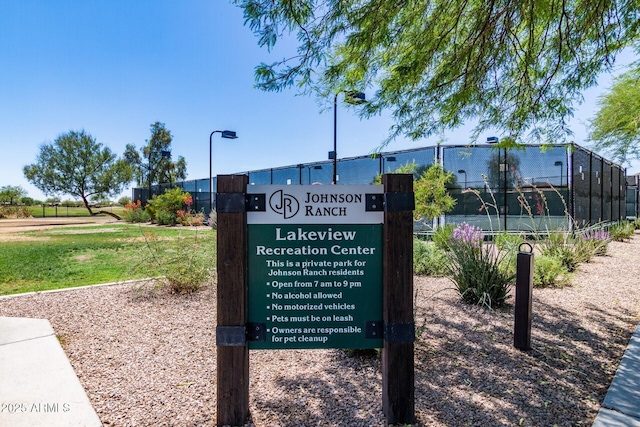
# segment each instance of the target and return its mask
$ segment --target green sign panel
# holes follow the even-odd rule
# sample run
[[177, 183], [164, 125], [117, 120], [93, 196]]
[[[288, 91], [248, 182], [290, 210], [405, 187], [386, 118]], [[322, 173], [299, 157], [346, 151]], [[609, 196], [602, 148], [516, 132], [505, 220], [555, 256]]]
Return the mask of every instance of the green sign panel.
[[[331, 224], [317, 223], [319, 219], [299, 217], [289, 222], [295, 215], [287, 218], [281, 207], [288, 205], [280, 198], [288, 196], [299, 200], [298, 213], [333, 212], [343, 216], [353, 210], [355, 206], [340, 206], [340, 200], [357, 200], [353, 192], [347, 197], [316, 197], [317, 193], [335, 192], [338, 187], [342, 192], [349, 191], [349, 186], [336, 187], [296, 186], [297, 194], [291, 194], [291, 186], [284, 195], [279, 186], [258, 186], [266, 189], [268, 209], [282, 212], [277, 224], [265, 224], [260, 212], [248, 216], [249, 322], [265, 331], [261, 339], [249, 341], [250, 349], [376, 348], [382, 346], [380, 330], [382, 315], [382, 223], [380, 213], [368, 217], [365, 224], [349, 224], [345, 217]], [[323, 211], [323, 206], [307, 205], [304, 200], [317, 200], [321, 203], [334, 200], [339, 203]], [[372, 192], [375, 186], [353, 186]]]

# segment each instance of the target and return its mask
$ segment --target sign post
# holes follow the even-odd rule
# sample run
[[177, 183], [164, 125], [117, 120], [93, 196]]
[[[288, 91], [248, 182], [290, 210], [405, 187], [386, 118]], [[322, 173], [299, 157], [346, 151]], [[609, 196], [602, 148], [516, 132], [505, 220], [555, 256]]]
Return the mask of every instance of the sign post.
[[368, 185], [350, 186], [294, 186], [260, 185], [247, 187], [247, 176], [219, 176], [216, 202], [218, 218], [218, 321], [216, 336], [218, 351], [218, 425], [242, 425], [248, 417], [248, 349], [383, 348], [383, 409], [389, 423], [412, 423], [414, 419], [414, 389], [413, 342], [415, 338], [413, 311], [412, 230], [413, 180], [411, 175], [383, 175], [383, 186]]
[[413, 424], [415, 412], [414, 379], [414, 353], [415, 325], [413, 317], [413, 211], [414, 207], [413, 188], [413, 175], [383, 175], [382, 180], [385, 192], [383, 294], [385, 337], [382, 355], [382, 389], [383, 411], [389, 424]]
[[247, 322], [247, 273], [246, 252], [247, 246], [246, 223], [246, 213], [244, 207], [244, 195], [248, 181], [248, 175], [226, 175], [218, 176], [217, 219], [218, 228], [217, 235], [217, 326], [216, 333], [217, 355], [217, 425], [243, 425], [249, 414], [249, 355], [245, 339], [245, 326]]

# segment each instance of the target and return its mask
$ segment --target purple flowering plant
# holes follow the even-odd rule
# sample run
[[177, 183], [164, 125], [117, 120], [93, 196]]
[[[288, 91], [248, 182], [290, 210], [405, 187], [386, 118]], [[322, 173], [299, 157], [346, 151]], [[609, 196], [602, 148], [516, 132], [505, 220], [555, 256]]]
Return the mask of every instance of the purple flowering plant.
[[454, 229], [452, 235], [452, 240], [456, 241], [459, 244], [468, 244], [475, 248], [480, 248], [484, 239], [484, 234], [482, 230], [478, 227], [470, 225], [464, 222]]
[[603, 228], [595, 229], [592, 228], [583, 232], [581, 235], [581, 238], [584, 243], [590, 246], [594, 255], [602, 256], [606, 255], [608, 243], [612, 240], [611, 234], [607, 230]]
[[480, 228], [462, 222], [453, 231], [449, 241], [448, 250], [451, 260], [448, 270], [448, 276], [454, 282], [463, 301], [472, 304], [482, 305], [493, 308], [503, 305], [508, 295], [514, 276], [510, 271], [509, 264], [512, 257], [508, 256], [508, 252], [492, 245], [484, 245], [484, 234]]

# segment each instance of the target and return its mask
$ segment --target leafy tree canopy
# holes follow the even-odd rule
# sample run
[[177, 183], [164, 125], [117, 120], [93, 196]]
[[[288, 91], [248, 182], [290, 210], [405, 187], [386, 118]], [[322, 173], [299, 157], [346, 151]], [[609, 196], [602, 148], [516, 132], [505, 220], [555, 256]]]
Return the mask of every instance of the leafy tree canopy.
[[255, 70], [257, 86], [265, 90], [278, 91], [295, 85], [304, 93], [314, 92], [324, 99], [341, 90], [375, 89], [375, 96], [362, 106], [362, 116], [367, 117], [391, 108], [395, 121], [387, 141], [401, 134], [417, 139], [456, 127], [471, 119], [478, 123], [472, 138], [477, 139], [479, 133], [488, 129], [501, 131], [504, 138], [515, 140], [550, 140], [570, 134], [566, 121], [572, 116], [574, 103], [581, 101], [581, 91], [595, 84], [598, 73], [611, 68], [616, 54], [638, 37], [640, 3], [636, 1], [616, 0], [597, 2], [589, 0], [512, 0], [492, 1], [470, 0], [233, 0], [243, 9], [246, 22], [257, 36], [259, 45], [271, 49], [279, 39], [293, 33], [297, 35], [298, 47], [288, 58], [269, 64], [262, 63]]
[[90, 206], [89, 199], [95, 197], [104, 198], [121, 193], [124, 186], [132, 180], [131, 170], [127, 162], [118, 158], [110, 149], [97, 142], [91, 135], [83, 131], [71, 131], [57, 137], [53, 143], [42, 144], [35, 163], [25, 166], [23, 170], [26, 178], [46, 195], [68, 194], [80, 198], [90, 213], [94, 214]]
[[20, 186], [4, 186], [0, 188], [0, 203], [7, 203], [11, 205], [15, 204], [21, 201], [21, 199], [27, 195], [27, 192]]
[[595, 143], [595, 149], [609, 153], [617, 161], [624, 163], [631, 158], [640, 159], [640, 63], [633, 68], [616, 78], [610, 91], [599, 98], [598, 103], [600, 108], [594, 118], [589, 121], [591, 129], [589, 139]]
[[156, 122], [150, 126], [151, 135], [150, 139], [146, 141], [146, 145], [142, 147], [138, 150], [133, 144], [127, 144], [125, 151], [125, 157], [132, 166], [135, 178], [139, 186], [148, 186], [163, 183], [172, 183], [186, 178], [186, 162], [183, 156], [179, 156], [176, 162], [171, 159], [171, 145], [173, 137], [170, 131], [166, 128], [164, 123]]
[[[414, 194], [415, 200], [414, 219], [417, 221], [430, 221], [452, 210], [457, 201], [448, 193], [447, 186], [452, 183], [455, 178], [453, 174], [447, 172], [438, 164], [431, 165], [430, 167], [418, 166], [415, 161], [401, 166], [395, 169], [392, 173], [408, 174], [412, 174], [414, 179]], [[382, 175], [377, 175], [374, 179], [373, 184], [381, 184], [382, 180]]]

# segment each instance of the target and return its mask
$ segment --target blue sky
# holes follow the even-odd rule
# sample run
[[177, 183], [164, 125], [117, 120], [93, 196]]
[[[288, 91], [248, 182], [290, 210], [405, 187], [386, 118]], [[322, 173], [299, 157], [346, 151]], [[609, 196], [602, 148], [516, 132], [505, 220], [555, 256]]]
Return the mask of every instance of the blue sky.
[[[5, 0], [0, 3], [0, 186], [21, 185], [33, 198], [44, 199], [44, 195], [25, 180], [22, 167], [35, 161], [41, 145], [70, 130], [84, 130], [120, 156], [129, 142], [141, 147], [150, 136], [150, 125], [156, 121], [163, 122], [173, 135], [172, 154], [185, 156], [189, 180], [209, 176], [209, 134], [214, 130], [235, 129], [239, 138], [231, 141], [214, 136], [213, 175], [325, 160], [333, 144], [332, 100], [323, 106], [313, 97], [298, 96], [294, 90], [268, 94], [254, 88], [254, 67], [261, 62], [270, 62], [290, 54], [294, 46], [285, 42], [271, 53], [259, 48], [249, 28], [245, 27], [241, 9], [224, 0], [91, 0]], [[338, 152], [340, 158], [367, 154], [380, 145], [392, 123], [388, 115], [362, 121], [344, 106], [338, 106]], [[575, 143], [585, 145], [586, 122], [596, 111], [595, 100], [610, 84], [612, 76], [602, 75], [598, 87], [585, 93], [585, 102], [578, 110], [572, 125]], [[390, 151], [434, 145], [435, 139], [415, 141], [397, 139], [383, 150]], [[468, 144], [466, 128], [447, 134], [449, 143]], [[636, 162], [628, 172], [640, 172]]]

